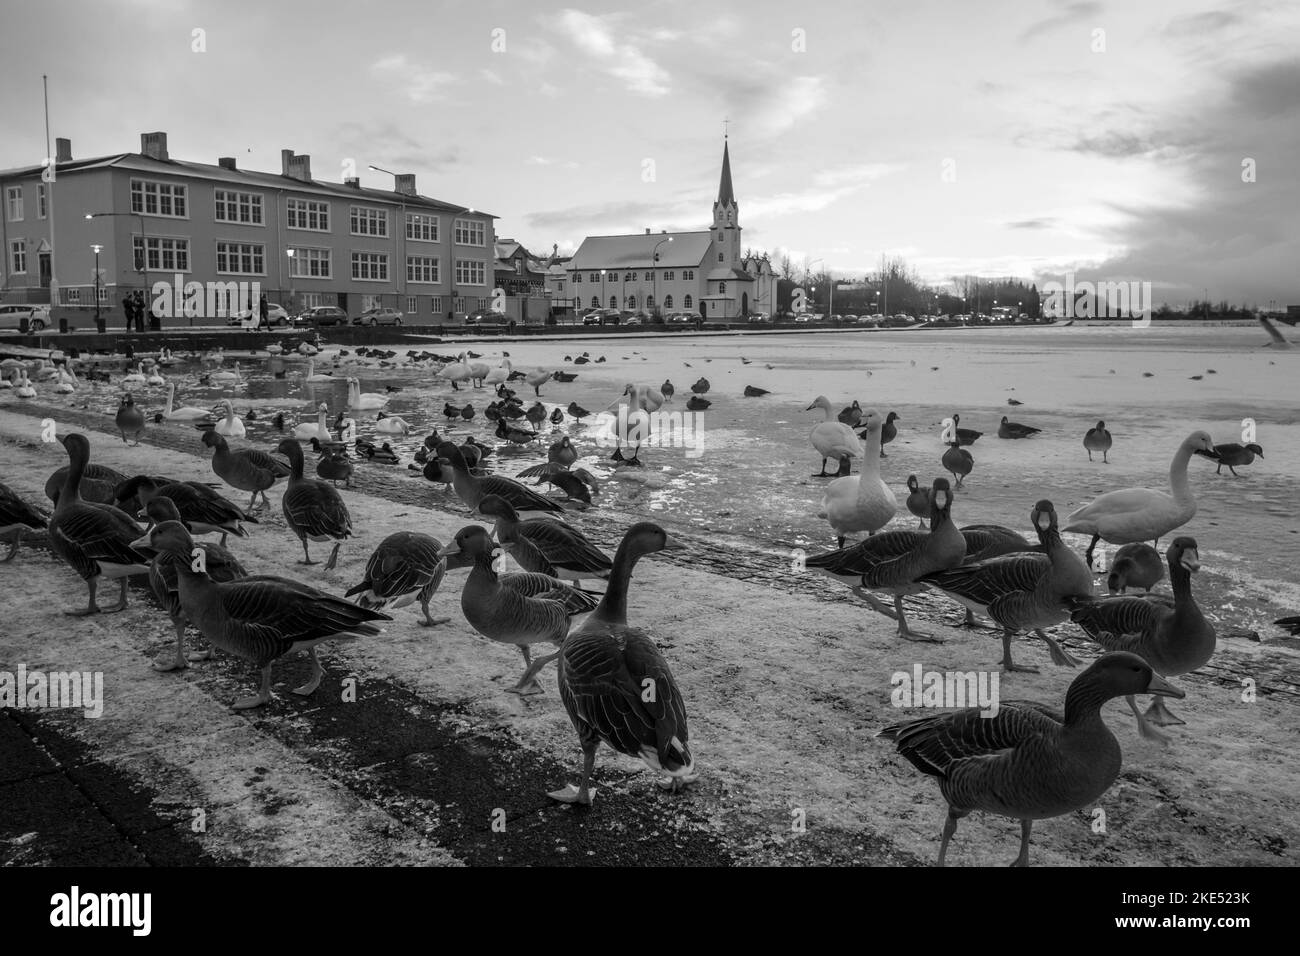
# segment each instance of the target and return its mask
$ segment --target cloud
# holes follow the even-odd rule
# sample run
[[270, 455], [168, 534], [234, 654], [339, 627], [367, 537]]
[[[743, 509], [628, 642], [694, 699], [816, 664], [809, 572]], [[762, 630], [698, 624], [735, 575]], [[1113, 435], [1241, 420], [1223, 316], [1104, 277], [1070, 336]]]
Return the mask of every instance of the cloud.
[[726, 72], [707, 77], [705, 85], [721, 91], [726, 110], [738, 134], [743, 134], [748, 142], [779, 137], [824, 108], [829, 100], [829, 90], [823, 77], [815, 75], [784, 77], [777, 75], [769, 79], [761, 79], [735, 72]]
[[505, 85], [505, 81], [496, 71], [486, 68], [479, 70], [482, 78], [495, 85], [500, 86]]
[[370, 71], [372, 75], [386, 82], [400, 84], [411, 101], [419, 103], [437, 100], [443, 96], [446, 87], [460, 82], [459, 77], [452, 73], [427, 69], [414, 65], [405, 54], [392, 54], [371, 64]]
[[393, 169], [397, 172], [441, 172], [457, 164], [460, 158], [459, 147], [453, 143], [433, 146], [409, 135], [401, 124], [390, 121], [354, 122], [339, 123], [331, 132], [331, 139], [346, 156], [354, 157], [362, 167], [372, 162]]
[[1031, 230], [1054, 229], [1058, 227], [1058, 220], [1053, 217], [1042, 217], [1029, 219], [1010, 221], [1006, 223], [1007, 228], [1022, 230]]
[[1173, 37], [1193, 36], [1200, 39], [1207, 33], [1219, 32], [1240, 22], [1242, 18], [1237, 14], [1225, 11], [1207, 11], [1202, 13], [1181, 15], [1174, 18], [1166, 25], [1163, 31], [1166, 35]]
[[1092, 17], [1101, 12], [1102, 4], [1098, 2], [1071, 2], [1066, 4], [1062, 12], [1037, 22], [1021, 33], [1020, 40], [1025, 41], [1052, 31], [1058, 28]]
[[532, 155], [525, 160], [526, 165], [543, 166], [558, 166], [568, 169], [574, 169], [578, 168], [578, 163], [540, 155]]
[[663, 96], [670, 92], [671, 77], [665, 69], [643, 52], [632, 42], [616, 40], [606, 18], [597, 17], [578, 10], [564, 9], [556, 20], [557, 28], [583, 53], [590, 58], [592, 66], [621, 81], [629, 91], [651, 97]]

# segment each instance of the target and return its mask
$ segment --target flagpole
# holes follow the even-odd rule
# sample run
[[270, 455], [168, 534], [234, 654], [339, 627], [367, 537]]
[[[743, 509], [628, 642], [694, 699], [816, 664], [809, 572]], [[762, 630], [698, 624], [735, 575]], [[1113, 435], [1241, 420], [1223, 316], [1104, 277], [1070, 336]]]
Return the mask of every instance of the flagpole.
[[50, 287], [50, 313], [52, 321], [54, 308], [58, 305], [57, 300], [58, 291], [57, 268], [58, 257], [55, 247], [55, 217], [53, 196], [54, 192], [53, 188], [57, 173], [56, 160], [50, 149], [50, 136], [48, 94], [48, 76], [43, 74], [44, 105], [45, 115], [45, 131], [48, 177], [45, 181], [46, 209], [49, 225], [50, 261], [51, 268]]

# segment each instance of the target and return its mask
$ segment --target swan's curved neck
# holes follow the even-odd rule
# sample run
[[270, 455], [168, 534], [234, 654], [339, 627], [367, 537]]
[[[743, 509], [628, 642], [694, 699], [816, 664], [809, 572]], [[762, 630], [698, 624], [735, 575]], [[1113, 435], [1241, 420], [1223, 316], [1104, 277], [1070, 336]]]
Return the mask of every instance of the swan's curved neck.
[[173, 411], [173, 405], [176, 387], [174, 383], [170, 383], [168, 387], [168, 393], [166, 405], [164, 413], [164, 417], [169, 417]]
[[1171, 463], [1169, 474], [1170, 486], [1176, 500], [1183, 501], [1189, 501], [1193, 499], [1188, 472], [1188, 465], [1193, 453], [1191, 445], [1185, 442], [1178, 450]]
[[829, 422], [837, 419], [833, 412], [832, 408], [829, 404], [824, 407], [824, 421]]

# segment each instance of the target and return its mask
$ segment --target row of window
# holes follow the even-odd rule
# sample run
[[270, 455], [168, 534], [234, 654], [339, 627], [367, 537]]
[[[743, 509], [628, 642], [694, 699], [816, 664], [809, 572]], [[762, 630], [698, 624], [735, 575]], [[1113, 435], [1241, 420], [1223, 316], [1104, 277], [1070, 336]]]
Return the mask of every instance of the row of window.
[[[436, 316], [443, 312], [444, 296], [415, 296], [405, 296], [405, 313], [409, 315], [420, 314], [421, 300], [428, 302], [430, 313]], [[337, 295], [333, 293], [317, 292], [319, 293], [299, 293], [297, 296], [303, 308], [311, 308], [337, 305]], [[488, 299], [481, 297], [454, 296], [450, 300], [454, 311], [463, 312], [471, 308], [480, 310], [487, 307]], [[382, 296], [377, 294], [360, 294], [360, 307], [361, 311], [382, 307], [383, 303]]]
[[[25, 213], [22, 186], [11, 186], [6, 189], [6, 212], [8, 220], [12, 222], [23, 221]], [[38, 186], [37, 198], [38, 202], [37, 213], [37, 219], [47, 219], [48, 212], [46, 186], [42, 182]]]
[[[637, 309], [638, 299], [637, 295], [628, 295], [625, 300], [624, 309]], [[689, 309], [693, 308], [693, 297], [687, 293], [683, 298], [683, 309]], [[644, 307], [649, 310], [655, 308], [655, 300], [653, 295], [646, 295]], [[663, 309], [672, 309], [674, 305], [674, 298], [671, 294], [664, 298]], [[618, 297], [611, 295], [608, 300], [608, 307], [612, 309], [618, 309]], [[593, 295], [590, 300], [590, 307], [594, 309], [601, 307], [599, 298]]]
[[[611, 270], [603, 276], [603, 281], [614, 282], [620, 281], [620, 274]], [[637, 272], [629, 271], [622, 274], [622, 281], [626, 282], [637, 281]], [[675, 270], [665, 270], [660, 278], [664, 281], [675, 281]], [[602, 282], [602, 273], [598, 271], [589, 273], [588, 282]], [[694, 281], [694, 270], [682, 270], [682, 280], [687, 281]], [[654, 280], [654, 272], [648, 269], [644, 274], [644, 281], [650, 282]], [[575, 271], [573, 280], [575, 284], [581, 283], [583, 279], [582, 273]]]
[[59, 289], [61, 303], [70, 306], [75, 306], [94, 303], [98, 291], [98, 302], [102, 305], [109, 301], [109, 288], [102, 285], [96, 290], [95, 286], [82, 287], [61, 285]]

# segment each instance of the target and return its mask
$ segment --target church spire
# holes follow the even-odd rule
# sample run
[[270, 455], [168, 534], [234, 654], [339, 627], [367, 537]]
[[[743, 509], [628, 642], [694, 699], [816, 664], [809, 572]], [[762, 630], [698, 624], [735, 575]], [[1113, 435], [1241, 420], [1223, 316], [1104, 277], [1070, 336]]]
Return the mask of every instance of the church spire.
[[722, 205], [735, 205], [735, 199], [733, 189], [727, 139], [724, 135], [724, 150], [720, 183], [717, 204]]

